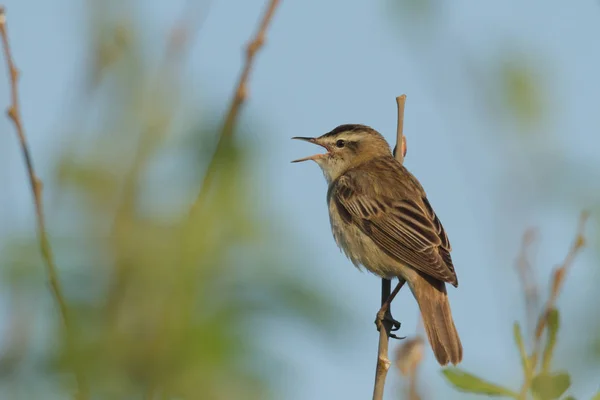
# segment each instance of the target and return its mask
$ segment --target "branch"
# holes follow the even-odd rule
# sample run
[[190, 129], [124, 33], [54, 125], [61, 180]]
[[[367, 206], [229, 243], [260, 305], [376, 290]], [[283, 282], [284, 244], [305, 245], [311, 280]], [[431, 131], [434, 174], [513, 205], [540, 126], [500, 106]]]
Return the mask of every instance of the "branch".
[[[388, 354], [389, 339], [392, 325], [384, 321], [379, 330], [378, 356], [373, 396], [373, 400], [379, 400], [383, 399], [384, 388], [388, 370], [391, 364]], [[407, 150], [406, 140], [403, 134], [404, 110], [405, 106], [406, 96], [404, 94], [396, 98], [398, 110], [397, 135], [396, 145], [393, 152], [397, 160], [402, 164]], [[382, 294], [381, 303], [383, 308], [391, 295], [391, 281], [387, 279], [382, 279]], [[396, 151], [400, 144], [400, 152]], [[400, 287], [400, 282], [396, 289]]]
[[567, 273], [572, 266], [576, 256], [585, 245], [585, 239], [583, 235], [586, 222], [590, 214], [585, 211], [581, 213], [575, 238], [568, 253], [563, 262], [559, 267], [554, 270], [552, 278], [550, 295], [538, 320], [535, 332], [533, 348], [532, 354], [529, 360], [526, 372], [526, 376], [519, 395], [519, 399], [525, 399], [531, 383], [531, 379], [536, 369], [542, 345], [542, 336], [548, 322], [548, 317], [555, 306]]
[[247, 47], [245, 64], [241, 74], [222, 129], [222, 136], [228, 137], [232, 135], [235, 127], [241, 106], [246, 99], [248, 94], [247, 86], [256, 53], [261, 49], [265, 41], [266, 36], [266, 32], [273, 18], [276, 9], [280, 2], [279, 0], [270, 0], [270, 3], [263, 17], [258, 30], [254, 38]]
[[585, 211], [581, 213], [575, 238], [567, 255], [561, 266], [556, 269], [553, 273], [552, 283], [550, 296], [544, 307], [544, 309], [538, 320], [535, 332], [535, 348], [533, 358], [536, 359], [539, 352], [539, 348], [541, 344], [541, 338], [544, 330], [547, 324], [547, 318], [552, 309], [554, 309], [557, 300], [563, 285], [565, 277], [570, 268], [571, 268], [575, 258], [585, 244], [584, 234], [585, 224], [590, 214]]
[[[403, 95], [396, 97], [397, 106], [398, 110], [397, 131], [397, 136], [396, 145], [394, 149], [394, 155], [398, 161], [402, 164], [406, 155], [407, 151], [407, 147], [406, 138], [403, 134], [404, 110], [405, 108], [406, 96], [404, 93]], [[398, 154], [397, 149], [398, 144], [401, 144], [401, 152]]]
[[[52, 251], [48, 238], [45, 221], [42, 197], [42, 183], [35, 173], [32, 157], [24, 130], [20, 112], [18, 86], [19, 72], [14, 63], [7, 32], [6, 23], [6, 16], [4, 7], [0, 5], [0, 33], [9, 76], [11, 90], [10, 94], [11, 104], [7, 111], [8, 117], [14, 124], [22, 153], [25, 163], [33, 196], [37, 223], [37, 230], [40, 250], [45, 263], [52, 293], [58, 306], [62, 318], [66, 333], [67, 344], [70, 350], [74, 349], [72, 325], [65, 299], [58, 279], [57, 270]], [[75, 372], [79, 393], [78, 398], [83, 399], [88, 398], [85, 380], [80, 371], [75, 367]]]
[[254, 37], [247, 46], [245, 63], [239, 78], [223, 125], [221, 129], [219, 138], [214, 155], [207, 169], [198, 197], [192, 207], [191, 213], [193, 213], [202, 206], [206, 195], [214, 177], [218, 156], [222, 151], [228, 139], [233, 136], [242, 105], [248, 96], [248, 83], [256, 55], [264, 44], [266, 38], [266, 34], [280, 0], [270, 0], [268, 7], [262, 18], [260, 24]]

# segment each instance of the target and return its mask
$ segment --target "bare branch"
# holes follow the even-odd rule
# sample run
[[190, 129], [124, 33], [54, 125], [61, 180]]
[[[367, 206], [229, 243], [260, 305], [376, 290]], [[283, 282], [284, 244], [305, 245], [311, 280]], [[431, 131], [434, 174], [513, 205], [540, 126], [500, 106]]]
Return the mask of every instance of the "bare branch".
[[255, 35], [246, 48], [246, 57], [244, 65], [237, 84], [221, 130], [219, 139], [215, 153], [207, 169], [198, 197], [192, 207], [190, 213], [193, 215], [195, 211], [201, 207], [209, 187], [211, 186], [216, 170], [216, 160], [227, 140], [233, 136], [241, 108], [248, 95], [248, 83], [249, 79], [257, 52], [262, 48], [266, 39], [266, 32], [269, 27], [280, 0], [270, 0], [267, 8], [265, 12]]
[[[396, 100], [398, 109], [397, 114], [398, 114], [397, 129], [397, 136], [396, 145], [394, 149], [394, 155], [399, 162], [403, 163], [405, 157], [407, 152], [407, 145], [406, 138], [403, 134], [404, 110], [405, 109], [406, 95], [404, 94], [395, 98]], [[401, 151], [397, 153], [397, 148], [400, 143], [401, 145]]]
[[[57, 274], [57, 270], [52, 251], [48, 238], [45, 222], [42, 195], [42, 183], [35, 172], [30, 150], [24, 130], [22, 119], [20, 113], [18, 86], [19, 72], [14, 63], [7, 32], [5, 8], [0, 6], [0, 34], [9, 75], [11, 91], [11, 103], [7, 112], [9, 118], [14, 124], [22, 153], [25, 163], [33, 196], [36, 215], [39, 244], [40, 250], [47, 269], [48, 277], [52, 293], [57, 304], [63, 321], [67, 338], [67, 344], [72, 351], [74, 347], [73, 338], [73, 328], [66, 303]], [[79, 393], [77, 397], [82, 400], [88, 398], [87, 389], [84, 378], [80, 370], [75, 368], [75, 372]]]
[[585, 244], [585, 239], [583, 235], [585, 224], [589, 216], [589, 213], [584, 211], [581, 214], [576, 235], [571, 247], [563, 263], [553, 272], [553, 276], [550, 296], [538, 321], [535, 333], [536, 348], [540, 346], [539, 345], [543, 331], [546, 327], [548, 314], [554, 308], [567, 273], [572, 266], [575, 258]]
[[238, 118], [240, 109], [248, 94], [248, 82], [256, 53], [260, 50], [264, 43], [266, 38], [266, 32], [273, 18], [276, 9], [280, 2], [279, 0], [271, 0], [269, 5], [263, 17], [257, 32], [253, 40], [248, 45], [246, 51], [246, 60], [229, 108], [222, 131], [222, 135], [227, 137], [232, 135]]
[[[383, 399], [384, 388], [388, 370], [391, 364], [388, 354], [389, 340], [392, 325], [390, 322], [381, 320], [379, 327], [379, 333], [378, 356], [373, 396], [373, 400], [379, 400]], [[397, 136], [397, 141], [394, 150], [394, 155], [399, 162], [403, 163], [407, 149], [406, 140], [403, 134], [404, 111], [406, 98], [406, 94], [396, 97], [398, 109]], [[382, 307], [380, 312], [389, 310], [391, 300], [402, 286], [402, 280], [397, 286], [393, 293], [390, 293], [391, 289], [391, 281], [386, 279], [382, 279]], [[378, 319], [383, 317], [383, 315], [378, 315]], [[400, 145], [400, 151], [396, 150]], [[387, 310], [383, 310], [387, 306]]]

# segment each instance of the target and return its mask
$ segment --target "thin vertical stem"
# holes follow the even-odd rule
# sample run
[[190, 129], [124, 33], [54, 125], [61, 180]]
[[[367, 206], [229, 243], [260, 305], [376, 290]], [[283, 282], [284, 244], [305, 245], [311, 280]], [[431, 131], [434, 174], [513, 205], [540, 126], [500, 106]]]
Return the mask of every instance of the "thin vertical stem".
[[[383, 399], [384, 390], [387, 373], [391, 364], [388, 354], [389, 343], [389, 339], [392, 326], [391, 322], [384, 321], [379, 327], [379, 336], [378, 355], [373, 396], [373, 400], [379, 400]], [[406, 99], [406, 95], [404, 94], [396, 98], [398, 110], [397, 135], [396, 145], [394, 149], [394, 155], [399, 162], [403, 163], [407, 149], [406, 140], [403, 134], [404, 111]], [[382, 309], [386, 304], [389, 308], [388, 300], [391, 295], [391, 280], [387, 279], [382, 279], [382, 290], [381, 301]], [[400, 282], [394, 292], [395, 294], [401, 286]], [[397, 151], [399, 147], [401, 151]]]
[[[13, 59], [7, 32], [5, 8], [0, 7], [0, 34], [9, 75], [11, 91], [11, 103], [7, 112], [9, 118], [14, 124], [25, 164], [33, 196], [36, 215], [37, 229], [40, 250], [45, 263], [51, 290], [60, 312], [65, 330], [67, 345], [73, 357], [74, 354], [75, 342], [73, 325], [58, 277], [57, 269], [47, 232], [43, 205], [42, 190], [42, 183], [36, 174], [30, 150], [25, 133], [20, 111], [18, 85], [19, 73]], [[87, 385], [82, 371], [75, 367], [74, 371], [78, 387], [77, 399], [88, 399]]]

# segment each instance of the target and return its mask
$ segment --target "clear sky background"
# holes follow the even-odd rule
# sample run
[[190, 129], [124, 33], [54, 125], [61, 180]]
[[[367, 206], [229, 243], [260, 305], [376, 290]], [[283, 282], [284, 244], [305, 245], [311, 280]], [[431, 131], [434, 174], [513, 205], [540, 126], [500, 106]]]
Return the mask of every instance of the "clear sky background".
[[[520, 383], [520, 363], [512, 342], [512, 322], [523, 317], [522, 294], [513, 265], [526, 227], [538, 226], [542, 235], [535, 263], [544, 295], [550, 271], [567, 253], [581, 208], [599, 209], [600, 153], [598, 98], [600, 91], [600, 4], [591, 0], [579, 2], [541, 1], [430, 1], [431, 11], [424, 14], [390, 6], [390, 1], [283, 1], [255, 65], [242, 125], [263, 126], [244, 140], [257, 151], [256, 184], [261, 185], [264, 207], [295, 235], [289, 254], [305, 257], [302, 274], [339, 301], [351, 316], [334, 344], [295, 320], [275, 319], [263, 335], [266, 348], [284, 363], [277, 385], [284, 399], [363, 399], [371, 396], [378, 337], [372, 322], [379, 303], [380, 279], [355, 269], [337, 249], [330, 232], [325, 198], [326, 184], [316, 164], [289, 164], [290, 160], [316, 152], [309, 144], [291, 141], [291, 136], [317, 136], [343, 123], [364, 123], [380, 131], [392, 144], [395, 138], [397, 94], [407, 93], [405, 131], [408, 141], [407, 167], [419, 178], [449, 235], [460, 286], [449, 290], [453, 313], [464, 347], [464, 369], [515, 387]], [[86, 2], [70, 0], [5, 0], [14, 55], [22, 72], [21, 93], [22, 112], [41, 180], [49, 176], [54, 152], [63, 145], [56, 134], [75, 99], [85, 60]], [[212, 99], [210, 106], [224, 110], [241, 67], [242, 47], [254, 31], [265, 2], [257, 0], [219, 0], [198, 8], [207, 15], [188, 61], [186, 95], [195, 99]], [[600, 368], [582, 370], [587, 363], [577, 343], [569, 343], [567, 329], [584, 329], [597, 325], [599, 301], [594, 297], [599, 279], [593, 224], [588, 229], [592, 244], [578, 261], [560, 298], [565, 339], [560, 342], [559, 357], [573, 372], [573, 394], [579, 399], [587, 399], [598, 389]], [[0, 118], [0, 236], [31, 230], [34, 222], [29, 189], [10, 121]], [[538, 84], [542, 117], [524, 129], [502, 99], [498, 67], [511, 60], [532, 69], [532, 80]], [[157, 44], [163, 39], [184, 6], [184, 1], [135, 1], [139, 19]], [[417, 325], [417, 307], [407, 290], [394, 302], [393, 313], [402, 323], [401, 334], [413, 335]], [[421, 376], [424, 391], [436, 399], [449, 392], [429, 349]], [[8, 105], [8, 85], [5, 78], [0, 79], [0, 106]], [[399, 382], [391, 372], [386, 398], [393, 398]]]

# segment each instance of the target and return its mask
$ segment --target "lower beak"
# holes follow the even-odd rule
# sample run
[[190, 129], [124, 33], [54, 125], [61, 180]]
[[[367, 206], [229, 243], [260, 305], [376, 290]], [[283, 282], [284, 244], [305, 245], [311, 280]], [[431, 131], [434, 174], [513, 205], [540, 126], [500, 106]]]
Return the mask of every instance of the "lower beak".
[[[311, 160], [316, 160], [327, 155], [327, 153], [323, 154], [317, 154], [307, 157], [290, 161], [293, 163], [301, 162]], [[317, 142], [316, 138], [304, 137], [294, 137], [291, 139], [301, 140], [316, 144], [325, 148], [327, 148], [321, 144]]]

